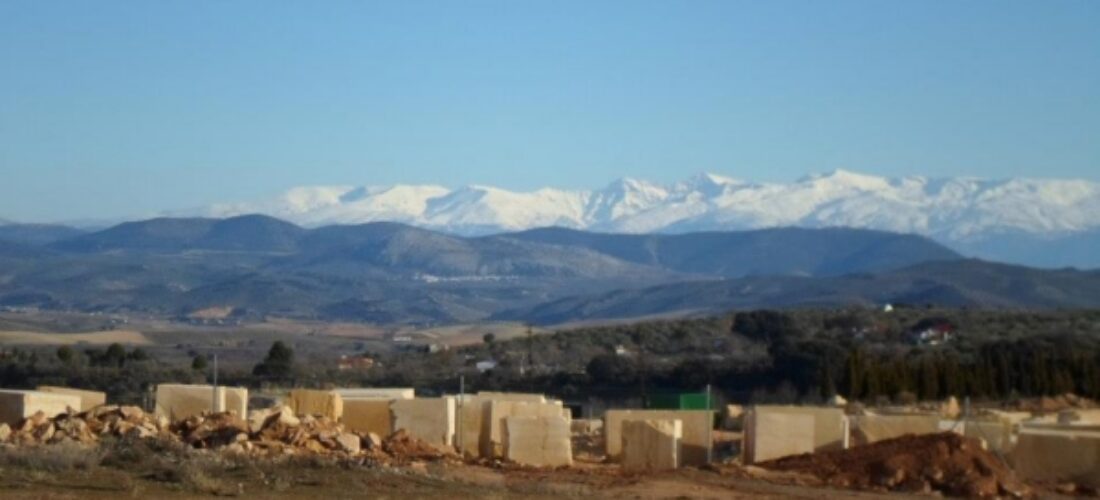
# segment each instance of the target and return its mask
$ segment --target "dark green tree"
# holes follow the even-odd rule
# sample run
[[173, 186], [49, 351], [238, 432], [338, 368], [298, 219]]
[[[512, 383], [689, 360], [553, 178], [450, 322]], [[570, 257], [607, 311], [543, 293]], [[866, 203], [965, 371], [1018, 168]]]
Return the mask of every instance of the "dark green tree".
[[70, 346], [62, 346], [57, 349], [56, 354], [57, 358], [64, 364], [70, 364], [74, 361], [76, 353]]
[[293, 373], [294, 367], [294, 355], [293, 350], [281, 341], [274, 342], [265, 359], [254, 367], [253, 374], [258, 376], [271, 378], [282, 379], [290, 378]]

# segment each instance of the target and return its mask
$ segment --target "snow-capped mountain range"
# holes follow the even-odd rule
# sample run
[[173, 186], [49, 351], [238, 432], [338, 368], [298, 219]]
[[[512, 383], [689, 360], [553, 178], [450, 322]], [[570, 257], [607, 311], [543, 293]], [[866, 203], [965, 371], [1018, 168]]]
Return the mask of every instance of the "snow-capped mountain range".
[[477, 184], [456, 189], [433, 185], [400, 185], [381, 187], [327, 186], [294, 188], [274, 198], [255, 202], [227, 203], [170, 214], [224, 217], [259, 212], [307, 226], [392, 221], [464, 235], [473, 235], [551, 226], [610, 232], [636, 233], [750, 229], [783, 226], [868, 228], [926, 235], [942, 241], [967, 243], [1004, 235], [1056, 238], [1100, 229], [1100, 183], [1081, 180], [942, 178], [907, 177], [887, 178], [837, 170], [827, 174], [811, 175], [792, 183], [756, 183], [705, 173], [667, 186], [625, 177], [599, 190], [565, 190], [545, 188], [529, 192], [515, 192]]

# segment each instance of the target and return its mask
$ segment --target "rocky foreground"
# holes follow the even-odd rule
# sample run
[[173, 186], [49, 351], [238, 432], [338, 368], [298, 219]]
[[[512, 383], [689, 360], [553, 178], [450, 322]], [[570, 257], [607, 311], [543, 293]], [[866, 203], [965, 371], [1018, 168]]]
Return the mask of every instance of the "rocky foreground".
[[246, 420], [230, 412], [206, 414], [172, 422], [162, 416], [154, 416], [135, 406], [120, 406], [109, 405], [78, 413], [66, 413], [51, 417], [40, 412], [12, 426], [0, 423], [0, 443], [9, 447], [72, 442], [92, 445], [106, 437], [123, 438], [160, 438], [176, 441], [198, 449], [210, 449], [256, 456], [271, 456], [305, 454], [318, 454], [404, 460], [441, 458], [444, 453], [400, 431], [384, 438], [372, 433], [364, 434], [346, 431], [340, 423], [324, 417], [296, 416], [290, 408], [282, 407], [253, 411]]

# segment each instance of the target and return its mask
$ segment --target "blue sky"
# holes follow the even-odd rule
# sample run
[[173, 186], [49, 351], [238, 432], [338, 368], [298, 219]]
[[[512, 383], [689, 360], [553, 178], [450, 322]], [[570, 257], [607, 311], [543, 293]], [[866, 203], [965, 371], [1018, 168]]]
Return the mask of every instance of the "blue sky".
[[719, 1], [529, 2], [433, 1], [355, 2], [197, 1], [76, 2], [5, 0], [0, 12], [0, 218], [39, 221], [111, 217], [272, 195], [290, 186], [311, 184], [482, 183], [514, 189], [596, 187], [623, 175], [668, 182], [703, 170], [759, 181], [789, 181], [811, 172], [843, 168], [882, 175], [1079, 177], [1100, 180], [1100, 12], [1099, 1]]

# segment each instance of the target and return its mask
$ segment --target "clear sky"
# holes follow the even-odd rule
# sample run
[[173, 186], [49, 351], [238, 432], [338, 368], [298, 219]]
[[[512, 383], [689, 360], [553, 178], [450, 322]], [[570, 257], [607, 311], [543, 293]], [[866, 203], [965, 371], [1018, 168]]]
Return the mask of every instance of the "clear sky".
[[316, 184], [481, 183], [513, 189], [597, 187], [623, 175], [668, 182], [703, 170], [758, 181], [789, 181], [808, 173], [842, 168], [881, 175], [1078, 177], [1100, 180], [1100, 0], [751, 1], [392, 1], [5, 1], [0, 2], [0, 218], [37, 221], [110, 217], [271, 196], [291, 186]]

